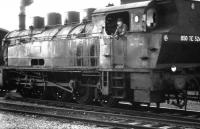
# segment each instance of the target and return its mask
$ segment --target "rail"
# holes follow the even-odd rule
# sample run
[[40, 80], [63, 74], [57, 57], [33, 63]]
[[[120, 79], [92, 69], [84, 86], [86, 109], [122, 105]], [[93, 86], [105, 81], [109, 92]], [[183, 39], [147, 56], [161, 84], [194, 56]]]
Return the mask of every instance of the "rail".
[[[79, 121], [102, 125], [125, 128], [134, 128], [151, 129], [168, 127], [169, 129], [172, 128], [200, 128], [200, 121], [194, 114], [190, 112], [190, 116], [186, 116], [189, 114], [183, 114], [187, 112], [179, 111], [173, 115], [168, 112], [162, 112], [157, 113], [140, 111], [131, 111], [113, 108], [106, 108], [97, 106], [85, 105], [74, 104], [66, 103], [60, 103], [52, 101], [27, 99], [23, 102], [15, 101], [10, 101], [0, 100], [0, 110], [8, 110], [8, 111], [24, 113], [41, 115], [49, 117], [54, 117], [76, 121]], [[28, 103], [25, 101], [33, 101], [36, 103]], [[180, 113], [181, 115], [177, 115], [177, 113]], [[63, 105], [58, 105], [60, 104], [65, 104]], [[198, 114], [200, 118], [199, 113], [195, 113]]]

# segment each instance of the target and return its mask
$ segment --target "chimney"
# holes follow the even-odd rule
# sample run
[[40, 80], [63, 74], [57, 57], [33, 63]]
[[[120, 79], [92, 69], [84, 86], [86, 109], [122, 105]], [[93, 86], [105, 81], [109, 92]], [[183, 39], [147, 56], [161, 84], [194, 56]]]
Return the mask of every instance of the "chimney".
[[25, 11], [26, 13], [25, 9], [27, 5], [28, 6], [32, 4], [33, 2], [33, 0], [21, 0], [20, 7], [19, 22], [19, 30], [25, 30], [26, 28], [26, 14]]
[[19, 30], [25, 30], [26, 26], [26, 15], [24, 13], [20, 13], [19, 16]]
[[51, 26], [60, 25], [62, 24], [62, 17], [60, 13], [52, 12], [50, 13], [48, 13], [47, 16], [47, 26]]
[[80, 13], [75, 11], [68, 11], [66, 15], [65, 22], [64, 24], [66, 25], [71, 24], [75, 24], [80, 23]]
[[45, 22], [44, 17], [36, 16], [34, 17], [33, 18], [33, 27], [36, 29], [40, 29], [44, 28], [45, 25], [43, 24], [45, 23], [44, 20]]

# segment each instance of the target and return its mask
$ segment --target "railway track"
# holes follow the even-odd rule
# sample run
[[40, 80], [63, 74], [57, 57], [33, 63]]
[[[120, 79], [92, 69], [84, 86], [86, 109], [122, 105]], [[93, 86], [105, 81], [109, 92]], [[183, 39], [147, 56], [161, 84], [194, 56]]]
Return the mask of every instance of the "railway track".
[[[152, 107], [150, 108], [143, 107], [137, 108], [133, 108], [132, 106], [124, 105], [118, 105], [118, 108], [111, 108], [99, 106], [89, 105], [85, 105], [73, 103], [60, 102], [47, 100], [41, 100], [33, 99], [27, 98], [29, 99], [21, 99], [21, 101], [26, 102], [39, 104], [53, 106], [69, 108], [74, 109], [79, 109], [89, 111], [96, 111], [106, 113], [104, 112], [116, 114], [134, 116], [143, 116], [147, 117], [152, 116], [152, 117], [160, 119], [160, 118], [167, 119], [165, 118], [172, 119], [178, 121], [185, 121], [200, 123], [200, 112], [192, 111], [187, 111], [174, 109], [160, 108], [159, 109], [157, 108]], [[186, 122], [185, 125], [189, 124]], [[200, 124], [197, 124], [198, 127]], [[179, 123], [182, 124], [182, 122]], [[176, 123], [177, 125], [177, 122]]]
[[149, 129], [154, 129], [161, 128], [168, 129], [177, 128], [175, 129], [182, 128], [180, 129], [187, 128], [200, 128], [200, 120], [195, 116], [196, 120], [192, 117], [187, 116], [179, 116], [177, 112], [176, 115], [172, 115], [165, 113], [159, 113], [161, 114], [151, 112], [131, 111], [113, 108], [105, 108], [96, 106], [82, 105], [70, 103], [58, 103], [61, 105], [55, 105], [55, 101], [49, 101], [41, 100], [37, 101], [32, 99], [26, 99], [28, 103], [25, 100], [21, 101], [0, 100], [0, 110], [5, 111], [20, 113], [31, 114], [57, 118], [66, 119], [74, 121], [79, 121], [88, 123], [92, 123], [96, 125], [109, 127], [110, 128], [116, 128], [114, 127], [122, 128], [126, 128]]

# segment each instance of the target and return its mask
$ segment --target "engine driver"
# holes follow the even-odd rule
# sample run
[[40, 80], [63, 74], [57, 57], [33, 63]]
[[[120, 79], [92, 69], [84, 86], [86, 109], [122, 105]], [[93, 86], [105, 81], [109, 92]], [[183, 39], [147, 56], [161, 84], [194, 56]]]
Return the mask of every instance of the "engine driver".
[[125, 36], [127, 32], [127, 25], [125, 24], [124, 23], [122, 18], [118, 18], [117, 21], [117, 28], [115, 32], [114, 37], [118, 40], [120, 38]]

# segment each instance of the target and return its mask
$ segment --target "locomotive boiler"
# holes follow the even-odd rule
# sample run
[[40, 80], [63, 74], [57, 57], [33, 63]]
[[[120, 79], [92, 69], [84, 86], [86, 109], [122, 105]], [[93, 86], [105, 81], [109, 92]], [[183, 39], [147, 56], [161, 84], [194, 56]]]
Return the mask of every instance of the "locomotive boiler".
[[[80, 23], [79, 17], [79, 13], [74, 11], [68, 12], [68, 19], [65, 20], [65, 25], [61, 25], [61, 16], [57, 13], [52, 13], [48, 15], [48, 25], [44, 26], [44, 19], [40, 17], [35, 18], [34, 25], [27, 30], [19, 30], [13, 31], [6, 35], [3, 42], [4, 60], [4, 65], [1, 69], [1, 77], [0, 75], [1, 88], [10, 89], [17, 89], [24, 97], [45, 98], [55, 99], [65, 101], [74, 101], [87, 104], [93, 101], [97, 101], [104, 105], [109, 105], [121, 101], [127, 101], [133, 103], [156, 103], [158, 104], [171, 99], [175, 101], [172, 103], [181, 107], [186, 105], [188, 99], [196, 100], [200, 101], [199, 71], [200, 73], [200, 35], [200, 2], [189, 0], [146, 0], [146, 1], [130, 3], [117, 6], [106, 7], [101, 9], [87, 9], [87, 18]], [[125, 37], [117, 39], [113, 38], [116, 28], [117, 18], [121, 18], [128, 27], [128, 31]]]

